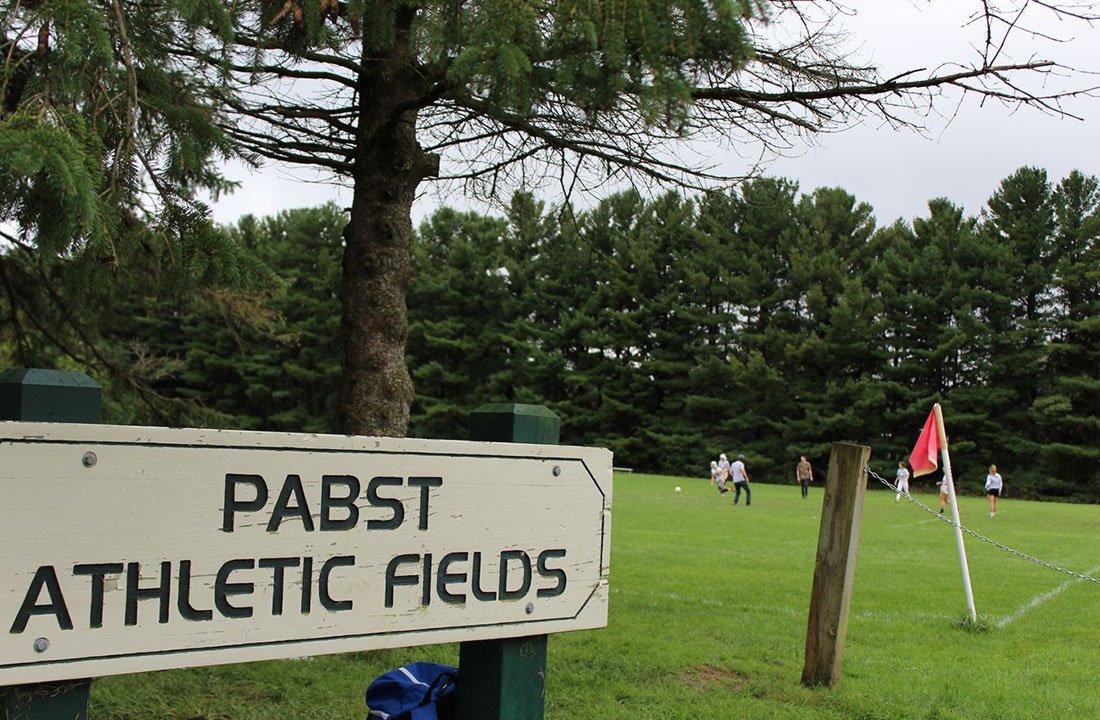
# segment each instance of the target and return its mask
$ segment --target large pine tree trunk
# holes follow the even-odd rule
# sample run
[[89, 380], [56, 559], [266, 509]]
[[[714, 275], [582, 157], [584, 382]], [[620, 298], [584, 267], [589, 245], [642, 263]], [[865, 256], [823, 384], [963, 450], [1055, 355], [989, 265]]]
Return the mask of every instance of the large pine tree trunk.
[[414, 73], [401, 32], [398, 43], [380, 56], [365, 52], [360, 88], [359, 129], [350, 220], [344, 232], [345, 245], [342, 281], [342, 318], [343, 374], [340, 412], [343, 429], [346, 433], [400, 437], [406, 434], [413, 388], [404, 357], [407, 334], [406, 292], [412, 277], [410, 246], [412, 230], [411, 209], [418, 183], [438, 171], [438, 157], [423, 152], [415, 138], [416, 100], [425, 90], [423, 78]]

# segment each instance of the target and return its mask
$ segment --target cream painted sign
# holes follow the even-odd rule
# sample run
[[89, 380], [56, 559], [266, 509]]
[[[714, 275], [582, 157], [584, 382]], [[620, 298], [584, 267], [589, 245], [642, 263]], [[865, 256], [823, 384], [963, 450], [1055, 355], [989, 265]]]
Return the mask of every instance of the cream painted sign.
[[558, 446], [39, 423], [0, 423], [0, 685], [420, 644], [529, 635], [606, 626], [607, 619], [612, 457], [607, 450]]

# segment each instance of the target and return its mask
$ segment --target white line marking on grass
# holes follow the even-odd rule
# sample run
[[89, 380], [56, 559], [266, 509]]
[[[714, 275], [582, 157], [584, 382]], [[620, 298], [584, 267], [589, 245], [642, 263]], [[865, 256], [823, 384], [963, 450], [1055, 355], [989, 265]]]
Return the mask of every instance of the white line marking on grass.
[[916, 611], [889, 611], [865, 610], [857, 613], [856, 618], [860, 620], [871, 620], [893, 622], [903, 622], [907, 620], [917, 619], [926, 620], [951, 620], [951, 616], [940, 613], [936, 613]]
[[[1021, 617], [1029, 611], [1052, 599], [1070, 587], [1084, 581], [1080, 579], [1073, 579], [1067, 581], [1053, 589], [1044, 593], [1038, 595], [1012, 613], [1004, 617], [997, 623], [997, 627], [1002, 628], [1013, 622]], [[1086, 575], [1092, 576], [1100, 571], [1100, 565], [1085, 572]]]
[[721, 606], [725, 604], [721, 602], [701, 597], [692, 597], [680, 594], [674, 593], [641, 592], [621, 589], [613, 587], [611, 590], [612, 594], [619, 594], [632, 595], [642, 597], [656, 598], [678, 602], [685, 602], [694, 603], [706, 606]]
[[943, 522], [935, 518], [930, 518], [930, 519], [907, 523], [897, 524], [889, 526], [891, 529], [898, 528], [914, 526], [938, 522]]
[[[690, 596], [672, 592], [636, 591], [612, 587], [611, 593], [671, 601], [679, 603], [696, 604], [707, 606], [715, 606], [730, 607], [731, 603], [697, 596]], [[787, 615], [798, 616], [806, 612], [787, 607], [769, 608], [769, 612], [774, 612]]]

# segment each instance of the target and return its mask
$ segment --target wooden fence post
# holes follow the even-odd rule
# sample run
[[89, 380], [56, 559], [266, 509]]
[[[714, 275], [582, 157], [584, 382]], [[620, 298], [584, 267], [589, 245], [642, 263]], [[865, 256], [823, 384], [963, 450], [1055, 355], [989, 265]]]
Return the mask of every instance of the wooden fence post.
[[[101, 387], [84, 373], [36, 369], [14, 369], [0, 372], [0, 420], [85, 423], [99, 423], [101, 419]], [[91, 679], [0, 687], [0, 717], [4, 720], [87, 720]]]
[[842, 672], [844, 647], [853, 585], [866, 485], [865, 470], [870, 457], [870, 447], [840, 443], [833, 443], [823, 503], [810, 606], [802, 683], [808, 686], [826, 685], [832, 687], [839, 682]]
[[[544, 716], [544, 698], [547, 657], [547, 635], [465, 642], [460, 644], [460, 679], [457, 690], [456, 707], [458, 720], [542, 720]], [[481, 406], [471, 413], [471, 440], [549, 444], [559, 444], [560, 418], [543, 406], [508, 403], [496, 403]]]

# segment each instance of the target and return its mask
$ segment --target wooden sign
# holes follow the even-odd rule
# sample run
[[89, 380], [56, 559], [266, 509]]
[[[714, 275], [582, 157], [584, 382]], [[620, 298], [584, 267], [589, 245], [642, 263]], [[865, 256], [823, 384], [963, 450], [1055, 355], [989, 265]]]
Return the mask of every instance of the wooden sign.
[[0, 422], [0, 686], [129, 672], [445, 642], [521, 636], [606, 626], [607, 619], [612, 457], [607, 450], [559, 446], [38, 423]]

